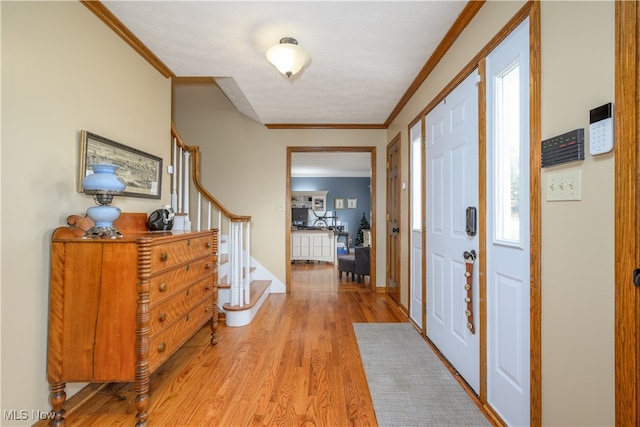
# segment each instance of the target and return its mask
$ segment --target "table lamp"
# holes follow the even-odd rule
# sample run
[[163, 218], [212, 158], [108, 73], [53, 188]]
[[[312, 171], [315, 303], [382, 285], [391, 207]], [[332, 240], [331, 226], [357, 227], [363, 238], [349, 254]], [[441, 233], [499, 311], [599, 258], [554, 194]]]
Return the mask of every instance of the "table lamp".
[[126, 187], [125, 182], [121, 178], [116, 175], [116, 171], [119, 166], [111, 164], [93, 164], [89, 166], [94, 170], [92, 174], [86, 176], [83, 180], [82, 185], [85, 194], [93, 195], [96, 205], [87, 209], [87, 216], [93, 220], [96, 225], [87, 230], [83, 238], [93, 237], [108, 238], [114, 239], [122, 237], [122, 234], [114, 227], [113, 222], [120, 216], [121, 210], [116, 207], [110, 206], [114, 196], [122, 193]]

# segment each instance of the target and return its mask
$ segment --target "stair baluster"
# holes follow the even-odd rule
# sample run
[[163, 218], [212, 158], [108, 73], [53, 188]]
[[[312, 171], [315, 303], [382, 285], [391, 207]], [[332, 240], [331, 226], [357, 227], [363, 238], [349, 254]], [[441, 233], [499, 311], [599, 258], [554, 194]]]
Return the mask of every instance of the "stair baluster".
[[[228, 260], [227, 265], [228, 270], [226, 275], [231, 294], [230, 299], [230, 307], [242, 307], [255, 304], [250, 301], [251, 291], [250, 216], [235, 215], [229, 211], [200, 184], [200, 156], [199, 147], [186, 145], [181, 139], [172, 123], [173, 151], [172, 156], [173, 164], [170, 169], [172, 176], [171, 202], [176, 215], [174, 222], [174, 229], [192, 229], [191, 218], [190, 194], [192, 190], [197, 194], [194, 216], [196, 230], [201, 230], [205, 225], [207, 229], [212, 228], [212, 220], [213, 210], [217, 211], [217, 226], [221, 236], [227, 235]], [[227, 230], [223, 230], [223, 216], [227, 219]], [[206, 203], [204, 216], [202, 202], [203, 197]], [[218, 257], [218, 268], [221, 269], [220, 262], [222, 257]], [[222, 279], [225, 275], [222, 271], [218, 274]]]

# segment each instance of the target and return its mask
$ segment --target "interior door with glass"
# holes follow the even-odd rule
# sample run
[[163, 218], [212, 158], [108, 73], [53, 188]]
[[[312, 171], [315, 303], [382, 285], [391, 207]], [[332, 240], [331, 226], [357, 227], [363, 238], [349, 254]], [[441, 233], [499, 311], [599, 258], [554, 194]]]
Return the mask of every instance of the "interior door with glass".
[[[479, 230], [476, 215], [479, 197], [478, 166], [478, 74], [477, 69], [459, 85], [426, 116], [425, 178], [426, 210], [425, 225], [426, 241], [425, 254], [426, 268], [427, 310], [426, 325], [427, 335], [476, 393], [479, 393], [479, 304], [478, 255]], [[466, 258], [467, 254], [474, 254], [473, 259]]]

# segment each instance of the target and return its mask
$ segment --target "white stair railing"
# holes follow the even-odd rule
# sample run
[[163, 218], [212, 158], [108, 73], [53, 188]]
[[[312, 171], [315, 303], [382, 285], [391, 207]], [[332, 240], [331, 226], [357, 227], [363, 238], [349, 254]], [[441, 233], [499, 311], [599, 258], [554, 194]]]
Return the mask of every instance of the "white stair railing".
[[[193, 212], [190, 205], [190, 193], [195, 191], [195, 230], [212, 229], [212, 216], [217, 210], [217, 225], [213, 228], [218, 228], [220, 234], [228, 234], [228, 275], [231, 292], [230, 306], [242, 307], [250, 304], [250, 216], [242, 216], [231, 213], [210, 194], [200, 183], [200, 156], [199, 147], [186, 145], [181, 139], [172, 123], [172, 154], [173, 164], [170, 168], [172, 176], [171, 202], [176, 215], [174, 222], [174, 229], [192, 230], [190, 212]], [[223, 230], [223, 218], [227, 219], [227, 230]], [[205, 205], [203, 209], [203, 198]]]

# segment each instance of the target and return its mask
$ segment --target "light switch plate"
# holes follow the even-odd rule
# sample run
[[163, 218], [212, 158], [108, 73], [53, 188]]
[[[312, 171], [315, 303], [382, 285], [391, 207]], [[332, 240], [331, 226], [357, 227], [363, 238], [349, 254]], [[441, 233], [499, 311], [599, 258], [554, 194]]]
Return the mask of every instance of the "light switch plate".
[[577, 201], [581, 200], [581, 170], [572, 170], [574, 171], [555, 172], [547, 174], [546, 191], [546, 201]]

